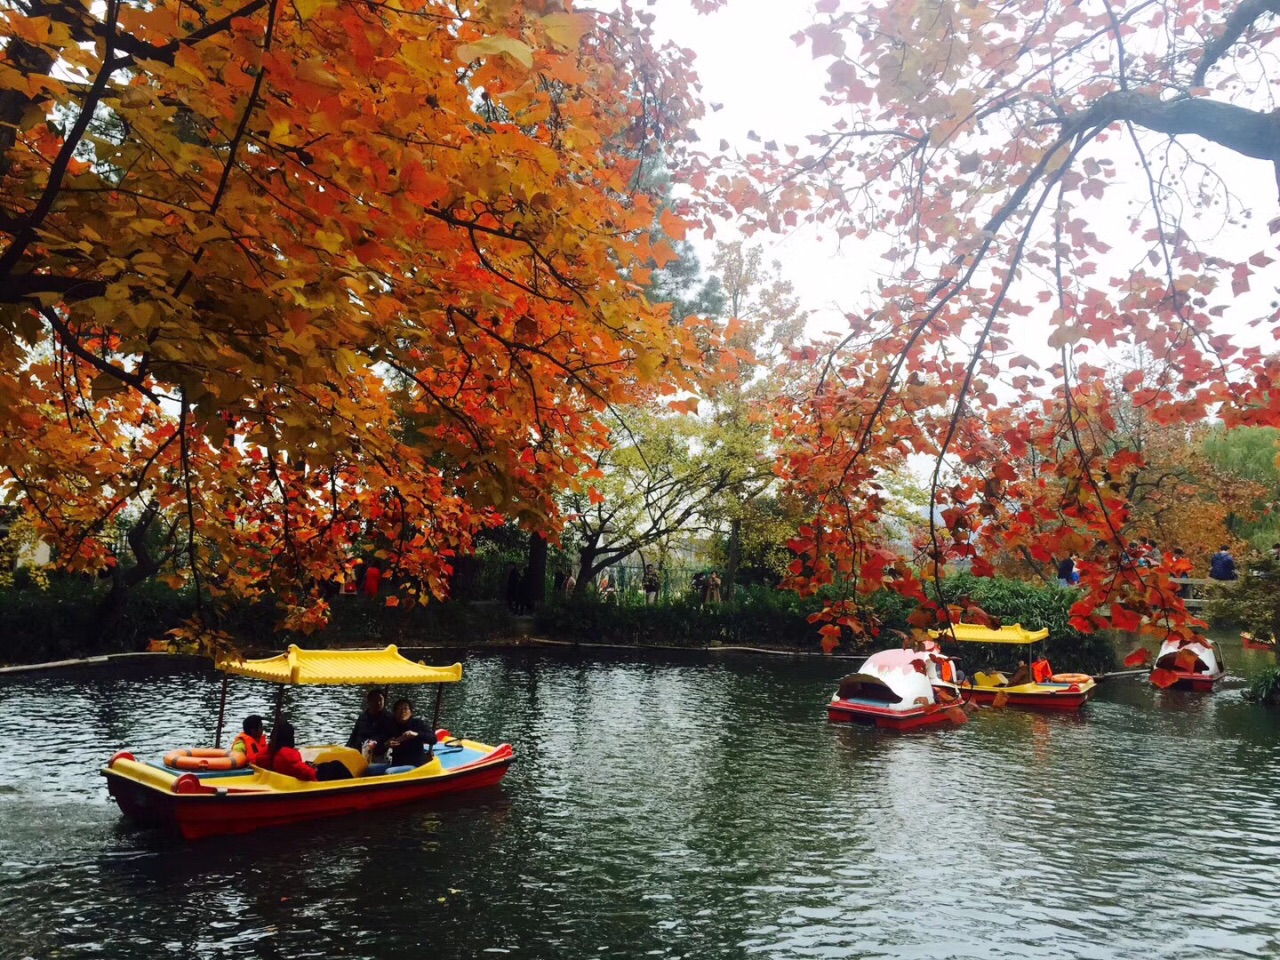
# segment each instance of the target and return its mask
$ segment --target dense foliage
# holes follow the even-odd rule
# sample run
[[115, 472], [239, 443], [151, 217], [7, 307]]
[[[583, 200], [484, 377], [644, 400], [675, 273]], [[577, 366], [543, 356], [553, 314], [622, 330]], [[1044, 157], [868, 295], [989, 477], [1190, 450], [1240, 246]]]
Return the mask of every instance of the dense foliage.
[[[1155, 423], [1187, 429], [1216, 414], [1228, 427], [1280, 422], [1280, 358], [1264, 353], [1280, 317], [1256, 286], [1275, 261], [1275, 240], [1254, 212], [1258, 186], [1280, 162], [1275, 126], [1276, 4], [1267, 0], [1013, 0], [998, 4], [958, 0], [823, 0], [795, 40], [826, 72], [821, 115], [810, 136], [791, 144], [760, 137], [743, 151], [707, 157], [701, 182], [748, 232], [812, 225], [879, 259], [876, 289], [832, 342], [792, 353], [812, 377], [778, 404], [777, 435], [789, 445], [781, 466], [794, 489], [815, 501], [810, 522], [794, 541], [793, 586], [810, 593], [833, 581], [855, 582], [864, 595], [886, 586], [937, 605], [923, 588], [956, 559], [990, 574], [995, 551], [1014, 551], [1046, 567], [1072, 553], [1092, 553], [1070, 618], [1078, 630], [1147, 629], [1169, 636], [1191, 636], [1196, 628], [1164, 571], [1125, 562], [1127, 540], [1157, 533], [1140, 512], [1131, 480], [1150, 466], [1145, 446], [1114, 443], [1124, 401]], [[912, 456], [932, 458], [930, 529], [915, 564], [885, 543], [883, 471]], [[1107, 359], [1122, 351], [1150, 358], [1115, 386], [1108, 380]], [[849, 605], [833, 604], [829, 637], [852, 625]], [[699, 8], [712, 9], [734, 0], [698, 0]], [[1258, 325], [1262, 337], [1232, 335]]]
[[0, 497], [18, 499], [66, 568], [96, 574], [117, 562], [102, 534], [121, 513], [159, 531], [158, 549], [136, 557], [135, 570], [192, 585], [204, 616], [193, 629], [212, 639], [221, 604], [272, 595], [292, 629], [319, 629], [330, 610], [322, 597], [357, 543], [372, 543], [408, 600], [444, 595], [452, 558], [500, 515], [553, 530], [563, 489], [591, 490], [593, 458], [607, 445], [602, 410], [694, 389], [716, 335], [695, 318], [679, 321], [644, 294], [649, 271], [670, 261], [686, 223], [648, 183], [646, 163], [680, 169], [686, 122], [701, 109], [691, 94], [687, 51], [655, 44], [648, 17], [624, 1], [607, 13], [576, 12], [557, 0], [304, 0], [5, 2], [0, 7], [6, 42], [0, 50], [0, 410]]

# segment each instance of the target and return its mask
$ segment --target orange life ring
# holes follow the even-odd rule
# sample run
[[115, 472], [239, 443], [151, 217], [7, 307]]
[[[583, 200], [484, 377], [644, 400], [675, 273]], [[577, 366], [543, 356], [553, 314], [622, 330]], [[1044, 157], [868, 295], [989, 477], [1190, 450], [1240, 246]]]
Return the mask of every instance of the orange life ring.
[[1051, 682], [1058, 683], [1076, 684], [1088, 682], [1093, 680], [1092, 676], [1080, 673], [1062, 673], [1058, 674], [1053, 674], [1050, 678]]
[[168, 768], [186, 771], [205, 772], [227, 771], [242, 768], [248, 765], [247, 755], [220, 748], [188, 748], [170, 751], [164, 758], [164, 765]]

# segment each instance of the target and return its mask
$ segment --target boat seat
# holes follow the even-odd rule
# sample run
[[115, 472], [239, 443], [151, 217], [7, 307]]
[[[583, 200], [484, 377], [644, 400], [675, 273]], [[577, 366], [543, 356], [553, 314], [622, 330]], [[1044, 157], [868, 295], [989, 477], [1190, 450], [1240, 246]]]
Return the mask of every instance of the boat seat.
[[363, 774], [364, 777], [375, 777], [405, 773], [417, 768], [411, 765], [390, 765], [383, 763], [378, 763], [374, 764], [369, 764]]
[[1004, 686], [1008, 685], [1008, 679], [1004, 674], [997, 672], [989, 673], [979, 672], [974, 675], [973, 680], [974, 685], [986, 687], [999, 686]]

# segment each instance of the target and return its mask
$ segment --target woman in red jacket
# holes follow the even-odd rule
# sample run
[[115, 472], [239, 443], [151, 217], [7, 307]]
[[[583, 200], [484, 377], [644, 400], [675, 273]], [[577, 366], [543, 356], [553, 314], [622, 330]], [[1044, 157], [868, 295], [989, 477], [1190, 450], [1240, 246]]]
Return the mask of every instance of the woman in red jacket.
[[294, 777], [300, 780], [316, 781], [318, 777], [315, 767], [303, 761], [300, 752], [296, 749], [294, 728], [289, 722], [282, 720], [277, 723], [272, 731], [267, 759], [263, 765], [274, 772]]

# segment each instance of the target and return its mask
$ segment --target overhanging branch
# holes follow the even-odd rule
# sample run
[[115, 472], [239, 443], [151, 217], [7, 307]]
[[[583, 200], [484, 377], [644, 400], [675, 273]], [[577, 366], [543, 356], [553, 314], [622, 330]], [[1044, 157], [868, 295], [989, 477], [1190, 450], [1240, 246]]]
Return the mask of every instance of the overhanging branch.
[[[1184, 98], [1163, 102], [1156, 96], [1135, 91], [1116, 91], [1103, 96], [1087, 110], [1070, 116], [1062, 121], [1064, 134], [1095, 127], [1104, 127], [1119, 121], [1128, 121], [1144, 128], [1173, 136], [1192, 134], [1222, 145], [1242, 155], [1275, 162], [1280, 160], [1280, 114], [1260, 112], [1204, 98]], [[1279, 5], [1280, 0], [1268, 0]]]

